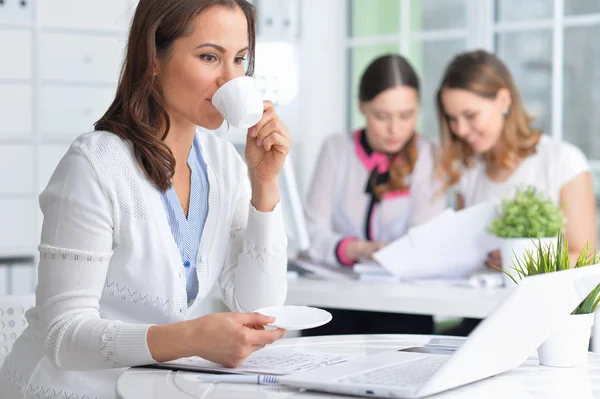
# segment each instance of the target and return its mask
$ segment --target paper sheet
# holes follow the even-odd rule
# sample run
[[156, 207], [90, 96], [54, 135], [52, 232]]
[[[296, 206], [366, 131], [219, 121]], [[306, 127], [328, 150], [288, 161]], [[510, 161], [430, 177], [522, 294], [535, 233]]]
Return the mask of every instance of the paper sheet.
[[284, 375], [297, 371], [314, 369], [319, 367], [341, 363], [353, 358], [359, 357], [359, 355], [350, 355], [335, 353], [326, 353], [313, 351], [300, 347], [268, 347], [251, 354], [241, 366], [234, 368], [227, 368], [199, 357], [184, 358], [173, 361], [152, 365], [155, 367], [171, 369], [203, 372], [207, 371], [237, 374], [263, 374]]
[[456, 212], [451, 209], [447, 209], [437, 217], [426, 223], [412, 228], [402, 237], [374, 254], [374, 259], [387, 270], [403, 279], [410, 278], [445, 277], [466, 276], [482, 267], [488, 252], [499, 246], [497, 240], [486, 230], [495, 216], [498, 202], [489, 201]]

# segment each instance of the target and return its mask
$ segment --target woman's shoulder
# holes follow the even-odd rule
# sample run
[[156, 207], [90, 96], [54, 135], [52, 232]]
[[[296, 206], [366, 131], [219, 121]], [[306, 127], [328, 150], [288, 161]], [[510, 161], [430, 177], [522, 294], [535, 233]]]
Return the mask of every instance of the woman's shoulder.
[[112, 132], [104, 131], [90, 131], [92, 132], [87, 132], [80, 135], [74, 140], [72, 147], [81, 148], [93, 148], [95, 149], [117, 147], [127, 147], [128, 143]]
[[332, 149], [336, 151], [336, 152], [353, 146], [354, 140], [354, 133], [350, 134], [346, 133], [333, 133], [326, 137], [323, 143], [323, 147]]
[[436, 157], [440, 155], [439, 151], [440, 147], [438, 143], [432, 138], [420, 135], [421, 134], [416, 134], [415, 138], [418, 151], [419, 151], [419, 155], [424, 154], [431, 155], [432, 157]]
[[585, 172], [590, 170], [590, 166], [586, 156], [580, 148], [573, 144], [563, 140], [545, 135], [543, 135], [540, 140], [536, 148], [536, 156], [539, 161], [538, 165], [540, 170], [544, 170], [550, 174], [552, 181], [556, 183], [561, 187], [580, 173]]
[[586, 157], [581, 149], [575, 145], [564, 140], [549, 136], [550, 135], [543, 134], [536, 148], [536, 152], [551, 161], [556, 161], [563, 158], [565, 161], [586, 159]]
[[354, 152], [354, 146], [353, 137], [348, 134], [339, 133], [335, 133], [327, 136], [323, 141], [320, 147], [320, 158], [326, 157], [329, 158], [333, 158], [337, 161], [343, 153], [348, 153], [348, 151]]
[[75, 139], [68, 152], [80, 152], [93, 164], [103, 161], [109, 165], [116, 157], [120, 158], [124, 155], [132, 156], [132, 150], [130, 142], [124, 140], [115, 134], [107, 131], [91, 131], [80, 135]]

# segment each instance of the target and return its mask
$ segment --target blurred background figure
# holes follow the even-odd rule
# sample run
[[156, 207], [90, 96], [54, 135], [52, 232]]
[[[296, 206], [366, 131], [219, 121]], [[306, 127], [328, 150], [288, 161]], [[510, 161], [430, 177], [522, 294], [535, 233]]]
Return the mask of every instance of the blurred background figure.
[[[361, 78], [359, 92], [360, 109], [366, 120], [365, 128], [354, 131], [351, 135], [343, 134], [329, 137], [323, 146], [306, 201], [306, 215], [311, 244], [310, 257], [314, 260], [351, 268], [355, 262], [370, 262], [373, 254], [387, 243], [399, 238], [411, 227], [427, 221], [441, 212], [446, 204], [446, 200], [434, 178], [436, 147], [431, 141], [418, 135], [415, 130], [419, 109], [419, 80], [413, 68], [401, 55], [386, 55], [376, 59], [369, 65]], [[327, 325], [307, 333], [312, 334], [375, 333], [433, 333], [433, 319], [429, 316], [405, 315], [330, 309], [335, 318]]]

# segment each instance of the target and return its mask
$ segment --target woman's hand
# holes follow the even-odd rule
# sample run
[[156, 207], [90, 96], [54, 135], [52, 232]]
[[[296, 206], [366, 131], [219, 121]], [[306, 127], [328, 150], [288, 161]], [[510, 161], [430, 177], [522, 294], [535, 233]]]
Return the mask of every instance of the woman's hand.
[[356, 239], [347, 244], [346, 251], [346, 255], [349, 259], [356, 260], [364, 260], [371, 261], [373, 260], [372, 255], [387, 245], [387, 243], [377, 242], [372, 242], [372, 241]]
[[245, 154], [246, 162], [248, 166], [250, 177], [253, 182], [268, 182], [277, 179], [279, 173], [289, 152], [291, 143], [291, 136], [286, 126], [279, 118], [274, 109], [273, 103], [269, 101], [264, 101], [264, 112], [261, 120], [253, 127], [248, 130]]
[[502, 268], [502, 263], [501, 254], [499, 250], [494, 250], [496, 251], [489, 252], [485, 263], [489, 270], [497, 271]]
[[264, 330], [265, 325], [274, 322], [274, 318], [256, 313], [237, 313], [217, 313], [178, 323], [160, 326], [153, 326], [148, 330], [147, 339], [151, 355], [158, 362], [173, 360], [181, 357], [198, 356], [226, 367], [235, 367], [240, 365], [250, 354], [279, 339], [285, 334], [285, 330], [280, 329], [272, 330]]

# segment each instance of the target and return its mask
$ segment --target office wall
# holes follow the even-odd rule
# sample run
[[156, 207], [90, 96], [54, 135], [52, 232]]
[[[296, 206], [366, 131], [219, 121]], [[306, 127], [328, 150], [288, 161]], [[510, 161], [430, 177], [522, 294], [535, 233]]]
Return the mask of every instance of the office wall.
[[300, 71], [299, 113], [301, 122], [294, 133], [295, 139], [301, 141], [300, 149], [295, 157], [296, 168], [301, 192], [305, 193], [312, 176], [320, 148], [326, 137], [334, 133], [343, 133], [346, 128], [347, 79], [346, 74], [347, 55], [345, 42], [346, 38], [346, 1], [336, 0], [331, 1], [313, 0], [302, 0], [302, 28], [299, 49], [300, 61], [299, 65]]
[[[134, 0], [81, 1], [77, 0], [4, 0], [0, 6], [0, 141], [0, 257], [10, 255], [35, 255], [41, 226], [41, 217], [37, 197], [49, 179], [53, 170], [72, 140], [80, 133], [91, 130], [92, 123], [104, 112], [114, 93], [127, 30]], [[12, 289], [16, 293], [32, 291], [34, 277], [31, 267], [14, 268]], [[7, 271], [0, 268], [0, 294], [6, 289]]]

